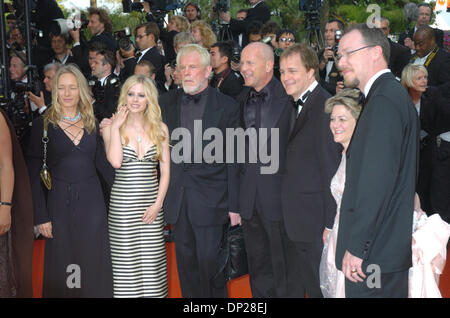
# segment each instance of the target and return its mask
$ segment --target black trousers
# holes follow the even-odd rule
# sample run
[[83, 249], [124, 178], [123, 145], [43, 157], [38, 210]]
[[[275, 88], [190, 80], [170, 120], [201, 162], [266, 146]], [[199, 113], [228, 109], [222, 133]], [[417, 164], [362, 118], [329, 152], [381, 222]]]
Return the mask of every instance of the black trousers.
[[[376, 275], [375, 270], [369, 273], [365, 272], [367, 278], [362, 282], [354, 283], [345, 278], [345, 290], [346, 298], [408, 298], [408, 270], [399, 272], [380, 274], [380, 285], [375, 284], [377, 278], [370, 275]], [[366, 282], [370, 279], [370, 283]]]
[[283, 245], [285, 249], [287, 266], [287, 279], [288, 283], [287, 288], [287, 297], [304, 298], [306, 295], [310, 298], [322, 298], [323, 296], [320, 287], [319, 268], [323, 246], [323, 242], [319, 239], [315, 242], [297, 242], [290, 240], [283, 228], [282, 234], [283, 240]]
[[425, 211], [433, 213], [437, 212], [445, 222], [450, 222], [450, 143], [442, 140], [439, 147], [437, 149], [436, 159], [433, 165], [432, 177], [431, 178], [430, 198], [432, 209], [432, 211]]
[[223, 225], [199, 226], [194, 225], [189, 218], [187, 211], [188, 207], [186, 202], [183, 207], [178, 220], [174, 227], [174, 238], [178, 273], [179, 277], [182, 296], [186, 298], [224, 298], [228, 297], [226, 282], [223, 286], [216, 286], [212, 281], [218, 267], [220, 245], [223, 233]]
[[257, 205], [254, 210], [251, 219], [242, 219], [242, 226], [247, 253], [251, 289], [253, 298], [265, 298], [286, 297], [286, 274], [285, 253], [281, 237], [281, 230], [283, 227], [282, 221], [270, 221], [264, 218], [258, 205], [258, 200], [255, 201]]

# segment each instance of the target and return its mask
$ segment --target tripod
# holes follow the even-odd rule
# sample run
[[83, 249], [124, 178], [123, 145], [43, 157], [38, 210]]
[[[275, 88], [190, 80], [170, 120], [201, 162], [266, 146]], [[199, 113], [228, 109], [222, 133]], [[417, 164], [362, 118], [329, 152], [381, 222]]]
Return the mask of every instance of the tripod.
[[218, 24], [219, 26], [218, 36], [218, 40], [219, 42], [228, 41], [233, 41], [233, 36], [229, 26], [229, 24], [221, 24], [219, 20]]
[[319, 12], [316, 10], [309, 10], [305, 12], [306, 20], [306, 28], [307, 32], [305, 38], [308, 41], [309, 45], [318, 51], [324, 47], [324, 40], [320, 29]]

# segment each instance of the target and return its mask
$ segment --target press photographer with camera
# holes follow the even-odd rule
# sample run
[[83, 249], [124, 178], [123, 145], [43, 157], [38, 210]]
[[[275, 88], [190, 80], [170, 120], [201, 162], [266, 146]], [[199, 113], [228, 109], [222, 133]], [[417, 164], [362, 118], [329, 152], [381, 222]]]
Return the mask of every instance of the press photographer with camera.
[[39, 115], [43, 115], [46, 110], [52, 105], [52, 99], [51, 95], [53, 86], [53, 78], [56, 72], [61, 66], [63, 64], [56, 62], [50, 63], [44, 66], [43, 72], [44, 74], [44, 78], [43, 82], [45, 86], [45, 92], [41, 91], [39, 95], [35, 95], [32, 91], [25, 92], [30, 101], [36, 105], [39, 109]]
[[192, 23], [198, 20], [201, 20], [201, 12], [200, 8], [197, 4], [190, 2], [186, 4], [183, 11], [184, 11], [185, 16], [189, 21], [189, 23]]
[[[247, 34], [247, 30], [251, 22], [255, 21], [259, 21], [263, 24], [270, 20], [270, 10], [268, 6], [265, 1], [257, 0], [248, 0], [251, 6], [248, 10], [246, 18], [242, 20], [232, 19], [229, 12], [219, 12], [220, 18], [225, 22], [230, 24], [230, 30], [235, 34], [241, 34], [239, 33]], [[242, 41], [244, 43], [249, 43], [248, 37]]]
[[50, 33], [50, 39], [51, 47], [54, 54], [48, 63], [55, 63], [57, 62], [61, 64], [68, 64], [76, 62], [74, 57], [70, 54], [69, 45], [71, 40], [68, 34], [61, 34], [57, 35]]
[[121, 85], [120, 80], [113, 72], [115, 65], [115, 56], [111, 51], [103, 50], [97, 53], [93, 64], [92, 73], [97, 79], [94, 86], [92, 87], [92, 91], [95, 101], [93, 105], [94, 107], [94, 113], [99, 123], [105, 118], [111, 118], [117, 107], [117, 101], [119, 97]]
[[232, 43], [226, 42], [218, 42], [213, 44], [210, 51], [210, 62], [213, 72], [213, 76], [210, 81], [210, 85], [222, 93], [236, 99], [239, 94], [242, 90], [244, 83], [243, 78], [236, 72], [231, 69], [231, 63], [233, 51], [233, 47]]
[[40, 114], [38, 105], [27, 99], [27, 92], [31, 90], [38, 96], [40, 93], [40, 87], [38, 79], [29, 80], [27, 75], [26, 56], [21, 52], [16, 52], [10, 57], [9, 70], [10, 84], [11, 90], [9, 93], [9, 98], [10, 102], [7, 106], [5, 110], [13, 124], [20, 142], [23, 148], [26, 149], [29, 136], [30, 124], [34, 118]]
[[[343, 81], [343, 77], [340, 75], [339, 71], [335, 62], [335, 58], [340, 38], [342, 36], [344, 28], [344, 24], [339, 20], [331, 20], [326, 23], [324, 35], [326, 46], [324, 49], [320, 50], [318, 54], [319, 60], [319, 72], [322, 86], [328, 90], [332, 95], [336, 95], [336, 87], [338, 83]], [[342, 83], [340, 83], [342, 87]]]
[[89, 22], [87, 26], [89, 29], [92, 37], [88, 42], [85, 38], [83, 34], [80, 30], [83, 30], [83, 26], [74, 30], [70, 30], [69, 32], [74, 42], [72, 52], [77, 65], [81, 68], [83, 74], [90, 74], [90, 69], [88, 61], [88, 50], [90, 45], [94, 42], [103, 42], [106, 46], [108, 50], [115, 53], [118, 48], [117, 42], [112, 34], [112, 22], [106, 10], [99, 8], [88, 8]]
[[[181, 80], [179, 74], [179, 73], [176, 69], [176, 58], [169, 63], [166, 64], [164, 69], [165, 79], [164, 87], [165, 91], [173, 90], [179, 88], [181, 84]], [[190, 32], [180, 32], [174, 37], [173, 44], [176, 55], [180, 51], [182, 47], [188, 44], [195, 44], [195, 40]]]
[[[398, 43], [407, 47], [414, 51], [414, 35], [418, 28], [422, 26], [428, 26], [431, 21], [433, 13], [432, 7], [427, 3], [420, 3], [418, 6], [412, 3], [408, 3], [404, 8], [404, 15], [406, 19], [410, 20], [416, 20], [415, 26], [403, 32], [399, 35]], [[434, 29], [435, 35], [436, 43], [438, 47], [443, 48], [443, 41], [444, 35], [442, 30], [432, 28]]]

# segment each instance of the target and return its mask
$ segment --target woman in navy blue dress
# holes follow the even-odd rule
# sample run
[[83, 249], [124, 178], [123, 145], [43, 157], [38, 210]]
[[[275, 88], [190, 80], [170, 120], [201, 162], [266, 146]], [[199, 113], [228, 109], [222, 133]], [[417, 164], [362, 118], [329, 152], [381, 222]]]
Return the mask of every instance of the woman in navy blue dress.
[[56, 74], [54, 89], [52, 93], [53, 106], [46, 112], [44, 118], [48, 120], [48, 128], [47, 165], [51, 173], [52, 181], [51, 190], [47, 191], [40, 179], [40, 172], [43, 161], [43, 144], [41, 140], [43, 132], [43, 118], [39, 118], [33, 122], [30, 147], [28, 151], [35, 217], [35, 222], [40, 233], [46, 238], [45, 253], [43, 297], [112, 297], [112, 270], [107, 225], [107, 211], [98, 174], [98, 170], [111, 185], [114, 171], [107, 161], [95, 119], [89, 90], [86, 80], [75, 65], [63, 66]]

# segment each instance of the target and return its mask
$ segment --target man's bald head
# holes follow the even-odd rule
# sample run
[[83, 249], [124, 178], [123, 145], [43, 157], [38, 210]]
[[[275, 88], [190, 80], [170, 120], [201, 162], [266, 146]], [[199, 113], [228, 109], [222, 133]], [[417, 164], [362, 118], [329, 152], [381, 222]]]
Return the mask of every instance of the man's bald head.
[[434, 29], [428, 26], [422, 26], [417, 29], [415, 34], [414, 35], [414, 43], [416, 52], [419, 57], [424, 57], [434, 49], [436, 45]]
[[242, 53], [244, 53], [245, 50], [249, 51], [251, 50], [252, 52], [261, 53], [261, 57], [265, 60], [274, 62], [274, 56], [273, 49], [268, 45], [264, 43], [260, 42], [254, 42], [247, 45]]
[[245, 85], [253, 88], [258, 91], [265, 87], [272, 78], [273, 74], [274, 56], [272, 48], [268, 45], [261, 42], [255, 42], [246, 46], [242, 52], [241, 57], [241, 73], [245, 81]]

